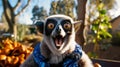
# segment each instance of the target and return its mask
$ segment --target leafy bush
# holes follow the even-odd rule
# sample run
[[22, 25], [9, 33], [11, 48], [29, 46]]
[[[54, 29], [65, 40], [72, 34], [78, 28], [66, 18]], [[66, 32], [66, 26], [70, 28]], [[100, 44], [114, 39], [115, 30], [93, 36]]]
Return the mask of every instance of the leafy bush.
[[6, 40], [2, 40], [2, 42], [0, 42], [0, 43], [2, 46], [2, 48], [0, 48], [0, 67], [19, 67], [19, 65], [23, 63], [28, 56], [32, 53], [33, 49], [32, 47], [27, 47], [19, 42], [8, 39], [4, 39]]
[[110, 19], [110, 18], [107, 14], [107, 10], [104, 9], [104, 4], [101, 2], [100, 1], [96, 7], [97, 8], [96, 11], [98, 14], [98, 16], [94, 19], [93, 20], [92, 22], [91, 20], [91, 25], [92, 39], [91, 39], [94, 44], [94, 47], [93, 52], [98, 53], [100, 49], [105, 50], [109, 47], [109, 44], [111, 41], [112, 36], [109, 31], [112, 27], [110, 21], [109, 23]]
[[113, 36], [112, 41], [112, 45], [115, 45], [120, 46], [120, 32], [119, 32], [112, 34]]

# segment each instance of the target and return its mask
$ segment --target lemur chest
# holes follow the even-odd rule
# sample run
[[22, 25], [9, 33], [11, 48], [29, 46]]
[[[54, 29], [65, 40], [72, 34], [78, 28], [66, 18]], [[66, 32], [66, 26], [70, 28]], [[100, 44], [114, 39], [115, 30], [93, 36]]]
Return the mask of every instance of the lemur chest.
[[53, 55], [51, 55], [51, 57], [49, 61], [50, 65], [50, 67], [63, 67], [64, 64], [66, 59], [67, 59], [66, 56], [66, 54], [64, 54], [59, 56]]
[[51, 64], [58, 64], [64, 61], [65, 57], [65, 54], [59, 56], [51, 54], [48, 62]]
[[62, 63], [57, 63], [59, 64], [50, 64], [50, 67], [63, 67]]

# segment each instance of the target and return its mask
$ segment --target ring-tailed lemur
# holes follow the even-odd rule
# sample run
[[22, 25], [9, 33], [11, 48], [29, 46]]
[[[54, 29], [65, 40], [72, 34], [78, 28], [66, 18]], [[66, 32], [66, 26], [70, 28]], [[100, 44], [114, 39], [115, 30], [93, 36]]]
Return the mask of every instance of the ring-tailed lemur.
[[89, 58], [81, 48], [80, 45], [78, 45], [75, 41], [75, 36], [74, 23], [75, 23], [69, 16], [63, 15], [53, 15], [48, 17], [47, 17], [44, 23], [43, 24], [43, 41], [40, 43], [35, 47], [33, 52], [26, 60], [21, 66], [22, 67], [93, 67], [91, 60]]

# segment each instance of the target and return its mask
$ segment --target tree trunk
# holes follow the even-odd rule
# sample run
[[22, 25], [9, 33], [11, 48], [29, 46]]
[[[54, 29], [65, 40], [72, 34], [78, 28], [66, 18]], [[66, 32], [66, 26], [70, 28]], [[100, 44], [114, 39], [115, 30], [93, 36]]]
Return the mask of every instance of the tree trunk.
[[14, 34], [14, 38], [16, 41], [17, 37], [17, 19], [16, 18], [23, 12], [24, 12], [27, 7], [30, 3], [31, 0], [28, 0], [27, 4], [19, 11], [17, 12], [19, 13], [15, 14], [16, 9], [20, 8], [21, 6], [21, 0], [18, 0], [15, 6], [13, 8], [12, 6], [8, 0], [2, 0], [4, 12], [6, 21], [7, 21], [9, 28], [8, 32], [12, 34]]
[[77, 37], [76, 38], [77, 43], [78, 43], [82, 46], [83, 46], [85, 41], [84, 38], [83, 33], [84, 29], [85, 25], [84, 27], [85, 20], [86, 6], [86, 4], [87, 0], [77, 0], [78, 2], [78, 6], [77, 10], [78, 20], [82, 20], [82, 22], [79, 29], [76, 34]]

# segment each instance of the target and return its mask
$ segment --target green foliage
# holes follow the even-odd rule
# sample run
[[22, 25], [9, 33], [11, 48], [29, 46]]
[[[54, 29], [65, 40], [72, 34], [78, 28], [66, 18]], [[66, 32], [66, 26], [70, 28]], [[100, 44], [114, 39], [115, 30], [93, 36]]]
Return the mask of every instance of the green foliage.
[[17, 27], [17, 33], [18, 31], [17, 36], [17, 40], [22, 41], [25, 35], [29, 30], [28, 31], [28, 26], [26, 25], [18, 24]]
[[104, 4], [106, 5], [104, 6], [106, 9], [110, 9], [114, 7], [115, 0], [90, 0], [91, 5], [92, 4], [96, 4], [94, 5], [98, 4], [99, 1], [102, 1], [103, 5]]
[[106, 4], [107, 9], [109, 9], [113, 8], [115, 1], [116, 0], [102, 0], [103, 3]]
[[66, 0], [59, 0], [57, 1], [52, 1], [50, 11], [49, 15], [50, 13], [50, 15], [55, 14], [64, 14], [69, 16], [73, 18], [74, 18], [74, 14], [73, 11], [74, 13], [75, 4], [74, 0], [68, 0], [70, 1]]
[[47, 11], [42, 7], [38, 7], [37, 5], [33, 7], [35, 8], [32, 9], [33, 16], [32, 18], [33, 22], [35, 20], [45, 20], [45, 19], [48, 15], [47, 16]]
[[111, 38], [112, 36], [108, 31], [111, 27], [111, 25], [109, 21], [110, 19], [109, 18], [106, 14], [106, 10], [102, 8], [105, 6], [103, 5], [105, 4], [101, 3], [98, 5], [97, 11], [98, 9], [99, 15], [97, 18], [97, 19], [94, 20], [92, 24], [92, 29], [94, 33], [94, 40], [93, 41], [94, 43], [98, 43], [99, 42], [103, 39]]
[[88, 52], [87, 55], [91, 58], [98, 58], [97, 54], [93, 52]]
[[112, 34], [113, 36], [112, 41], [112, 45], [115, 45], [120, 46], [120, 32], [119, 32]]

